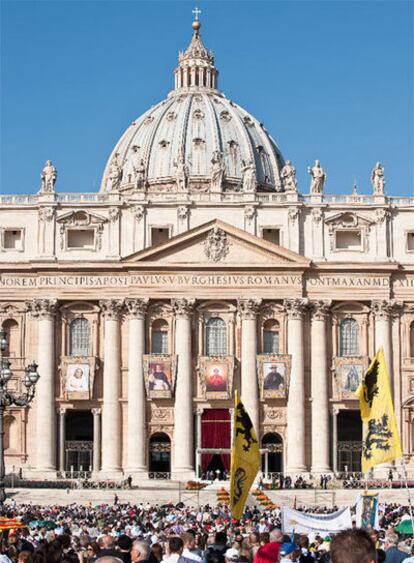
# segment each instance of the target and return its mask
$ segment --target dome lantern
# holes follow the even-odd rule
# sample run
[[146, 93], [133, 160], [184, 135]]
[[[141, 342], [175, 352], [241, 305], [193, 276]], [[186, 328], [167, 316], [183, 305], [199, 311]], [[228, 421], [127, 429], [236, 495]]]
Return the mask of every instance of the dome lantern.
[[193, 32], [192, 38], [186, 51], [179, 53], [178, 66], [174, 71], [175, 79], [175, 90], [183, 91], [183, 89], [197, 89], [204, 88], [212, 90], [216, 90], [218, 85], [218, 71], [214, 65], [214, 55], [212, 51], [208, 51], [204, 45], [200, 33], [201, 23], [198, 17], [201, 12], [198, 8], [193, 10], [195, 18], [192, 24]]

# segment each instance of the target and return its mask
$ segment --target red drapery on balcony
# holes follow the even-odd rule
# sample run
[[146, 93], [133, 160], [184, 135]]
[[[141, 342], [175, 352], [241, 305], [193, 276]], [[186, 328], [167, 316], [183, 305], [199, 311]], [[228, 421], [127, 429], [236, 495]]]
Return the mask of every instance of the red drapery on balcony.
[[[202, 421], [201, 444], [202, 448], [230, 448], [231, 440], [231, 427], [230, 414], [228, 409], [208, 409], [203, 412], [202, 417]], [[202, 466], [202, 471], [206, 471], [211, 460], [214, 454], [212, 453], [202, 454], [201, 464]], [[220, 454], [224, 466], [226, 470], [230, 469], [230, 454]]]

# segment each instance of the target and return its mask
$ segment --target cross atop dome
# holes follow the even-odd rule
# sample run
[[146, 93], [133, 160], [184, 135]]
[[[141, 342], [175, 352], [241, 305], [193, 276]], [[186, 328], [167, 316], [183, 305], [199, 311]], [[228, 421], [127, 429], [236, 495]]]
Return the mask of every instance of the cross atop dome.
[[202, 89], [217, 90], [217, 82], [218, 72], [214, 65], [214, 56], [212, 52], [207, 50], [202, 41], [200, 32], [201, 24], [199, 17], [201, 11], [197, 6], [191, 11], [194, 15], [194, 20], [192, 24], [193, 31], [193, 35], [189, 45], [185, 52], [179, 52], [179, 64], [175, 71], [175, 90]]

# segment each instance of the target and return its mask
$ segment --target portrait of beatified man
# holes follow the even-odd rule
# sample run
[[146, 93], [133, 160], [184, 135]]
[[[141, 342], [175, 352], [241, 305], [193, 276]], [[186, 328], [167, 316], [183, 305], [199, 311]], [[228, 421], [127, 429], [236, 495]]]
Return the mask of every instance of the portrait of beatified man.
[[66, 390], [70, 392], [87, 392], [89, 389], [89, 364], [71, 364], [67, 366], [66, 386]]
[[171, 366], [167, 363], [150, 363], [149, 366], [148, 382], [150, 391], [171, 391]]
[[285, 365], [282, 363], [264, 363], [263, 366], [264, 379], [263, 388], [266, 390], [277, 390], [285, 388]]
[[213, 364], [208, 366], [206, 374], [206, 392], [223, 392], [227, 391], [228, 371], [228, 366], [225, 364]]

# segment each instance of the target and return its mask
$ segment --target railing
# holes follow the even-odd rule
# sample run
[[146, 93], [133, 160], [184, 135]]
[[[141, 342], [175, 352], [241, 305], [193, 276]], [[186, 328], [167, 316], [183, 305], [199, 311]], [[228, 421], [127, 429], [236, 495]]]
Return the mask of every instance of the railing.
[[160, 480], [167, 480], [171, 479], [171, 473], [169, 472], [150, 472], [148, 473], [148, 477], [149, 479]]
[[[315, 203], [361, 205], [379, 205], [386, 204], [400, 206], [414, 206], [414, 197], [382, 196], [365, 195], [359, 194], [354, 195], [350, 194], [346, 195], [326, 194], [317, 195], [305, 194], [297, 194], [297, 201], [311, 204]], [[246, 201], [246, 195], [242, 192], [224, 192], [220, 193], [202, 192], [197, 192], [186, 194], [180, 194], [165, 192], [140, 192], [141, 200], [158, 201], [178, 201], [185, 200], [197, 202], [241, 202]], [[63, 193], [49, 194], [55, 196], [54, 201], [61, 203], [102, 203], [118, 201], [122, 201], [122, 193], [98, 193]], [[13, 195], [0, 195], [0, 205], [33, 205], [42, 201], [42, 196], [27, 194], [15, 194]], [[295, 199], [290, 200], [291, 195], [296, 196], [296, 194], [268, 192], [253, 194], [246, 194], [251, 198], [264, 203], [285, 203], [291, 201], [294, 205]]]
[[69, 479], [73, 480], [80, 479], [90, 479], [92, 475], [92, 471], [58, 471], [57, 474], [57, 478], [60, 479]]

